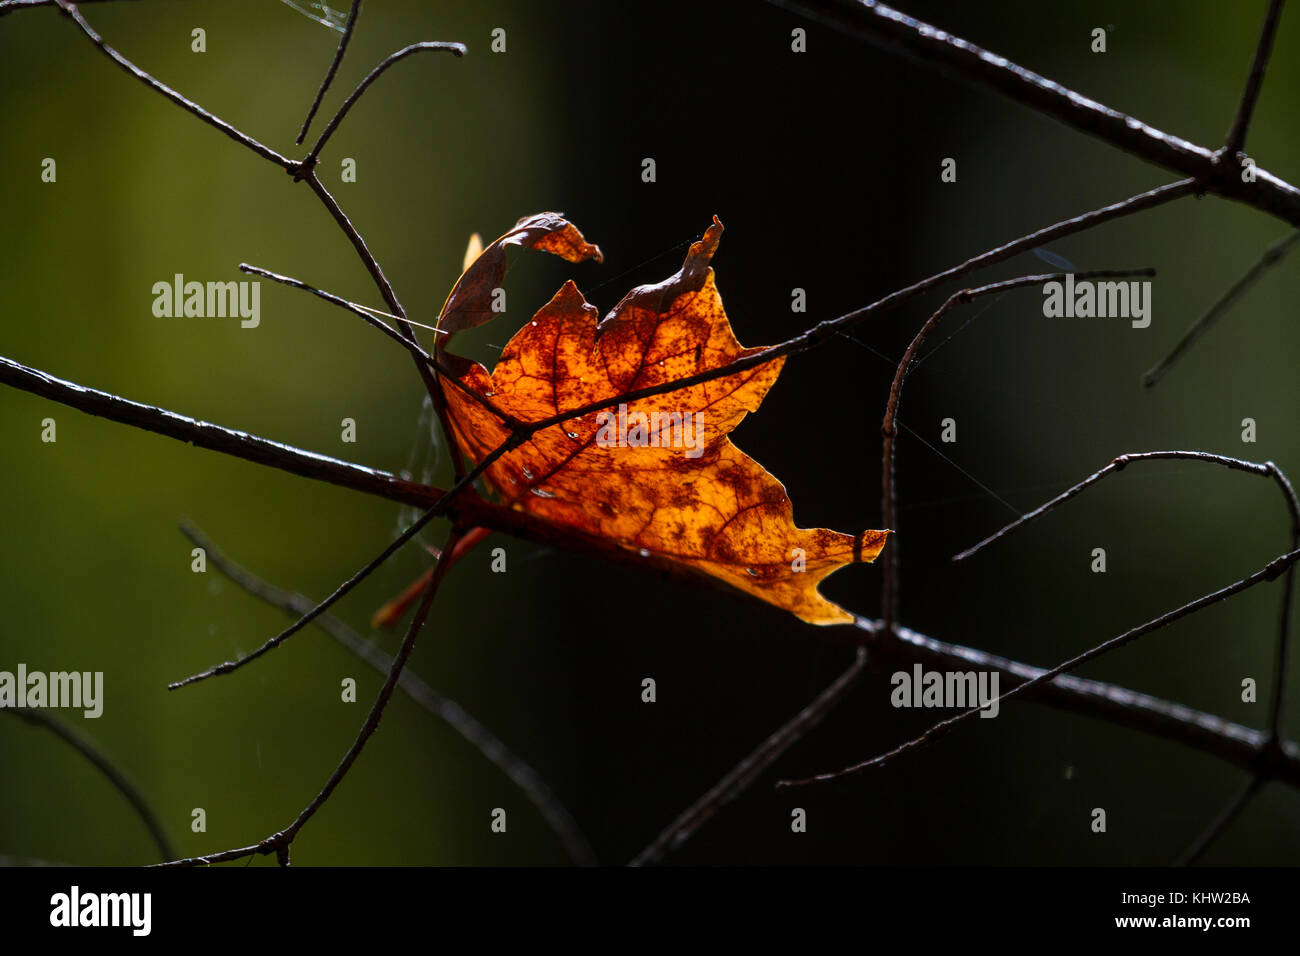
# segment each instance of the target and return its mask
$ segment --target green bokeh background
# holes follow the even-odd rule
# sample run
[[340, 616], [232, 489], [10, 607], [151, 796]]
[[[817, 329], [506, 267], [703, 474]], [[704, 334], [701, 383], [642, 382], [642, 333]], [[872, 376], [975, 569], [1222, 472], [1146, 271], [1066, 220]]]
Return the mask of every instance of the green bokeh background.
[[[468, 234], [497, 235], [526, 213], [560, 208], [607, 252], [604, 267], [522, 257], [510, 274], [508, 316], [465, 339], [483, 360], [570, 274], [603, 310], [635, 283], [663, 279], [715, 212], [729, 227], [715, 265], [736, 333], [746, 345], [774, 341], [1029, 230], [1177, 178], [989, 93], [758, 2], [640, 4], [370, 1], [321, 120], [384, 54], [418, 39], [463, 40], [471, 54], [415, 56], [378, 81], [324, 152], [321, 176], [365, 236], [412, 316], [430, 322], [458, 272]], [[235, 558], [272, 582], [320, 598], [377, 552], [402, 526], [398, 506], [187, 446], [0, 389], [0, 669], [103, 670], [106, 712], [97, 722], [71, 716], [141, 785], [185, 855], [251, 843], [286, 825], [317, 790], [352, 739], [382, 679], [320, 633], [308, 631], [241, 673], [170, 694], [165, 683], [259, 645], [283, 620], [214, 573], [195, 575], [177, 521], [190, 518]], [[198, 281], [236, 279], [241, 261], [289, 274], [366, 303], [382, 304], [351, 247], [307, 189], [118, 71], [54, 11], [0, 17], [0, 281], [5, 292], [0, 354], [61, 377], [313, 450], [397, 472], [417, 446], [422, 388], [403, 352], [345, 312], [264, 281], [261, 327], [244, 331], [234, 319], [155, 319], [150, 287], [178, 272]], [[523, 543], [493, 540], [510, 555], [507, 575], [490, 574], [486, 548], [450, 576], [411, 667], [477, 715], [551, 782], [606, 862], [622, 862], [845, 666], [849, 653], [833, 635], [720, 595], [695, 593]], [[1153, 392], [1137, 379], [1286, 226], [1244, 206], [1188, 199], [1051, 245], [1080, 269], [1157, 266], [1153, 327], [1101, 320], [1044, 320], [1036, 291], [1002, 297], [911, 378], [902, 420], [933, 445], [943, 417], [958, 418], [959, 442], [943, 452], [1021, 512], [1125, 452], [1181, 446], [1276, 461], [1298, 478], [1296, 260], [1280, 266]], [[887, 773], [793, 796], [761, 783], [680, 851], [679, 862], [1162, 863], [1172, 860], [1244, 780], [1243, 772], [1187, 748], [1093, 720], [1018, 702]], [[947, 558], [1011, 518], [1008, 507], [906, 435], [899, 462], [905, 622], [936, 637], [1048, 665], [1260, 566], [1287, 546], [1281, 500], [1265, 482], [1182, 463], [1136, 468], [970, 564], [953, 567]], [[1212, 147], [1223, 140], [1245, 75], [1264, 4], [1167, 3], [904, 3], [909, 11], [1170, 132]], [[524, 864], [565, 862], [562, 847], [518, 790], [455, 733], [399, 695], [353, 772], [294, 845], [296, 864]], [[287, 154], [337, 37], [273, 0], [86, 4], [85, 16], [123, 55], [250, 134]], [[788, 485], [799, 524], [853, 530], [878, 524], [878, 420], [895, 358], [941, 294], [858, 329], [855, 337], [791, 362], [761, 412], [740, 426], [736, 441]], [[82, 759], [43, 732], [0, 720], [0, 856], [95, 864], [151, 863], [154, 851], [130, 809]], [[1279, 585], [1248, 592], [1084, 671], [1258, 727], [1266, 705], [1240, 702], [1240, 679], [1254, 676], [1267, 700]], [[820, 771], [877, 753], [922, 729], [927, 715], [894, 711], [877, 677], [778, 766], [783, 775]], [[1296, 181], [1300, 22], [1284, 18], [1248, 147], [1263, 167]], [[1291, 863], [1300, 849], [1300, 799], [1270, 785], [1207, 856], [1212, 863]], [[409, 547], [339, 607], [354, 627], [421, 571], [428, 557]], [[853, 611], [876, 614], [877, 568], [840, 571], [824, 590]], [[1048, 268], [1029, 255], [984, 274], [989, 280]], [[809, 28], [809, 53], [788, 52], [792, 27]], [[808, 289], [809, 315], [789, 314], [793, 286]], [[793, 806], [809, 809], [809, 833], [788, 832]], [[360, 704], [339, 702], [342, 678], [357, 678]], [[1108, 27], [1108, 53], [1088, 52], [1093, 27]], [[958, 158], [958, 183], [939, 183], [939, 161]], [[1108, 549], [1107, 574], [1088, 572], [1092, 547]], [[493, 807], [508, 809], [508, 834], [489, 832]], [[659, 703], [639, 702], [644, 676], [658, 680]], [[1110, 814], [1104, 837], [1087, 827], [1095, 806]], [[495, 26], [507, 28], [507, 53], [488, 51]], [[657, 158], [658, 182], [640, 181], [643, 156]], [[1240, 442], [1242, 418], [1258, 421], [1258, 443]], [[342, 158], [357, 160], [358, 182], [339, 182]], [[57, 419], [58, 443], [39, 441], [44, 417]], [[57, 183], [40, 182], [42, 158], [57, 159]], [[359, 423], [355, 445], [339, 440], [344, 417]], [[190, 52], [192, 28], [206, 29], [207, 53]], [[190, 832], [193, 807], [206, 809], [207, 833]]]

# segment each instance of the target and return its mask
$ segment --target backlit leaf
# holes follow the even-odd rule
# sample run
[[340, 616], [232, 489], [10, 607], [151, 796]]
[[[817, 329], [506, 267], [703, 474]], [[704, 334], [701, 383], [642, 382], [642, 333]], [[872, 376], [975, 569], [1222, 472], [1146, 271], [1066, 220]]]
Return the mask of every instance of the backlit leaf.
[[[485, 477], [501, 500], [555, 525], [597, 535], [642, 554], [657, 554], [690, 566], [815, 624], [849, 623], [853, 617], [820, 595], [817, 582], [845, 563], [873, 560], [884, 545], [887, 531], [867, 531], [857, 536], [794, 526], [792, 504], [780, 482], [730, 441], [729, 433], [760, 404], [779, 375], [784, 359], [778, 358], [744, 371], [588, 414], [542, 430], [490, 466]], [[602, 321], [571, 280], [510, 339], [491, 374], [482, 364], [442, 353], [463, 383], [521, 421], [533, 421], [718, 368], [762, 350], [743, 348], [734, 336], [709, 266], [723, 230], [717, 218], [702, 238], [691, 246], [681, 270], [662, 283], [634, 288]], [[505, 275], [505, 248], [515, 245], [541, 249], [574, 261], [602, 256], [573, 225], [554, 213], [527, 218], [487, 248], [461, 276], [446, 304], [438, 327], [453, 333], [491, 319], [490, 297]], [[442, 384], [456, 441], [469, 459], [480, 460], [509, 437], [509, 427], [445, 379]]]

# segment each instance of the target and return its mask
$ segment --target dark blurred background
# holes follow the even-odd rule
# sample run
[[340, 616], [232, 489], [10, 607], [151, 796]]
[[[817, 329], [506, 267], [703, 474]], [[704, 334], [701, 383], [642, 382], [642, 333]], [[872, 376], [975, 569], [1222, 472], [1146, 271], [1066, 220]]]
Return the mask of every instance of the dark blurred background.
[[[498, 235], [527, 213], [562, 209], [607, 255], [603, 267], [524, 255], [509, 274], [510, 313], [459, 343], [485, 361], [569, 275], [603, 311], [635, 284], [666, 278], [715, 213], [728, 227], [714, 266], [735, 332], [745, 345], [768, 344], [1023, 233], [1177, 178], [995, 95], [759, 2], [370, 2], [311, 138], [359, 78], [391, 50], [420, 39], [463, 40], [470, 55], [413, 57], [379, 80], [324, 151], [321, 175], [365, 236], [413, 317], [430, 322], [458, 273], [468, 234]], [[1296, 259], [1279, 267], [1152, 392], [1138, 378], [1286, 226], [1221, 199], [1185, 200], [1050, 245], [1079, 269], [1156, 266], [1153, 324], [1043, 318], [1039, 291], [1020, 291], [951, 316], [933, 342], [980, 315], [912, 377], [900, 418], [955, 466], [905, 432], [898, 454], [904, 622], [930, 635], [1047, 666], [1261, 566], [1288, 543], [1281, 499], [1264, 480], [1181, 463], [1137, 466], [972, 561], [953, 566], [950, 556], [1126, 451], [1188, 447], [1277, 462], [1300, 478], [1296, 412]], [[245, 845], [282, 828], [316, 792], [351, 741], [382, 679], [323, 634], [309, 630], [243, 672], [169, 694], [166, 683], [261, 644], [284, 620], [210, 571], [195, 575], [177, 522], [190, 518], [235, 558], [272, 582], [321, 598], [389, 542], [404, 519], [399, 506], [187, 446], [0, 389], [0, 669], [104, 671], [104, 717], [65, 716], [96, 738], [149, 795], [184, 855]], [[178, 272], [198, 281], [236, 279], [240, 261], [290, 274], [368, 304], [383, 305], [352, 249], [307, 189], [118, 71], [57, 12], [36, 9], [0, 18], [0, 276], [5, 302], [0, 354], [84, 384], [393, 472], [429, 455], [420, 433], [421, 385], [402, 351], [351, 316], [294, 290], [262, 283], [262, 323], [153, 317], [151, 285]], [[494, 539], [448, 578], [411, 668], [478, 716], [552, 784], [606, 863], [623, 862], [838, 673], [852, 655], [833, 635], [756, 604], [674, 586], [522, 542]], [[867, 758], [922, 730], [936, 714], [894, 710], [885, 677], [871, 681], [671, 860], [682, 863], [1168, 863], [1190, 842], [1246, 778], [1215, 758], [1121, 727], [1017, 701], [884, 772], [800, 792], [773, 792], [770, 782]], [[1222, 142], [1248, 69], [1264, 2], [899, 2], [906, 10], [1168, 131], [1213, 148]], [[294, 844], [296, 864], [562, 864], [562, 846], [516, 787], [449, 728], [399, 694], [352, 774]], [[879, 525], [879, 421], [894, 361], [948, 287], [789, 364], [761, 410], [737, 429], [735, 441], [787, 484], [798, 524], [854, 531]], [[252, 135], [287, 153], [338, 37], [278, 1], [144, 2], [86, 4], [84, 15], [125, 56]], [[98, 773], [45, 732], [0, 720], [0, 855], [92, 864], [139, 864], [155, 859], [143, 827]], [[1083, 671], [1257, 727], [1265, 721], [1280, 585], [1255, 589], [1097, 662]], [[1248, 147], [1263, 167], [1296, 181], [1300, 21], [1284, 17]], [[1290, 864], [1300, 850], [1300, 801], [1291, 789], [1269, 785], [1205, 858], [1224, 864]], [[338, 608], [357, 629], [429, 561], [410, 546]], [[856, 613], [878, 614], [879, 567], [841, 570], [823, 590]], [[978, 275], [981, 282], [1051, 268], [1031, 254]], [[506, 547], [509, 572], [490, 574], [488, 548]], [[339, 702], [342, 678], [356, 677], [360, 703]], [[808, 809], [808, 833], [790, 833], [791, 808]], [[1259, 680], [1260, 703], [1240, 701], [1242, 678]], [[508, 809], [508, 834], [489, 831], [492, 808]], [[958, 443], [939, 444], [944, 417], [958, 420]], [[1108, 810], [1108, 833], [1090, 832], [1091, 808]], [[1089, 572], [1092, 548], [1106, 548], [1108, 573]], [[957, 158], [958, 182], [940, 183], [942, 158]], [[807, 290], [808, 313], [791, 314], [791, 288]], [[42, 158], [57, 159], [57, 184], [40, 182]], [[807, 29], [808, 53], [791, 53], [792, 28]], [[657, 680], [658, 703], [640, 702], [642, 678]], [[57, 419], [57, 444], [39, 441], [44, 417]], [[1242, 444], [1242, 418], [1258, 421], [1258, 443]], [[492, 28], [506, 28], [507, 52], [490, 53]], [[1096, 26], [1107, 28], [1108, 52], [1089, 52]], [[207, 833], [190, 832], [192, 808], [207, 810]], [[357, 420], [357, 443], [340, 441], [342, 418]], [[339, 181], [343, 158], [356, 159], [357, 183]], [[656, 159], [657, 183], [641, 182], [642, 158]], [[206, 30], [206, 53], [190, 52], [193, 28]]]

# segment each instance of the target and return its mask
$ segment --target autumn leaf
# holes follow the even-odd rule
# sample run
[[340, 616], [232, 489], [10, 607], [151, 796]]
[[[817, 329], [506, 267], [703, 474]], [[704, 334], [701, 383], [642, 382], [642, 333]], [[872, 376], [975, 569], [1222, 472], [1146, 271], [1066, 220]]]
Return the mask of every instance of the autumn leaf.
[[449, 339], [451, 334], [483, 324], [500, 312], [492, 308], [493, 293], [501, 287], [507, 268], [506, 249], [511, 246], [532, 248], [552, 253], [572, 262], [593, 258], [599, 262], [604, 260], [598, 246], [587, 243], [578, 230], [558, 215], [544, 213], [520, 220], [511, 231], [471, 258], [481, 242], [476, 232], [471, 238], [463, 272], [448, 298], [440, 314], [438, 327]]
[[[584, 415], [539, 431], [488, 467], [484, 478], [503, 502], [555, 525], [599, 536], [643, 555], [656, 554], [691, 567], [818, 625], [851, 622], [852, 615], [820, 596], [818, 582], [845, 563], [875, 560], [888, 532], [866, 531], [856, 537], [828, 530], [795, 528], [791, 502], [780, 482], [730, 441], [729, 433], [760, 404], [780, 373], [784, 359], [777, 358], [744, 371]], [[463, 384], [521, 422], [537, 420], [714, 369], [763, 350], [743, 348], [734, 336], [709, 266], [724, 228], [716, 218], [701, 240], [692, 244], [681, 270], [662, 283], [634, 288], [602, 321], [571, 280], [507, 343], [494, 370], [448, 353], [441, 354]], [[575, 262], [602, 254], [557, 213], [529, 217], [484, 250], [456, 283], [438, 323], [447, 334], [476, 326], [493, 317], [492, 297], [504, 277], [507, 246], [541, 249]], [[510, 437], [510, 427], [444, 377], [442, 386], [456, 442], [468, 458], [479, 461]], [[440, 351], [452, 335], [440, 336]]]

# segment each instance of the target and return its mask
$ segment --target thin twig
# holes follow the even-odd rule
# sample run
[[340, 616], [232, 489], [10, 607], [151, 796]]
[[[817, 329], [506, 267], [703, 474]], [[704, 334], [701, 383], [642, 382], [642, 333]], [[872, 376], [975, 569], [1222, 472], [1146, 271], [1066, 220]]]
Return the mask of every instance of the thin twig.
[[[1187, 746], [1245, 768], [1257, 767], [1269, 744], [1268, 734], [1191, 708], [1113, 684], [1062, 674], [1024, 691], [1027, 699], [1071, 713], [1103, 719], [1128, 729], [1139, 730]], [[749, 785], [840, 702], [865, 673], [861, 658], [816, 698], [820, 709], [814, 722], [804, 721], [805, 710], [769, 737], [663, 831], [632, 861], [632, 865], [652, 865], [680, 846]], [[881, 666], [914, 662], [998, 671], [1006, 686], [1020, 686], [1045, 674], [1046, 670], [970, 647], [944, 642], [899, 625], [892, 634], [885, 631], [884, 622], [858, 618], [854, 626], [871, 636], [870, 652]], [[1276, 762], [1276, 779], [1300, 788], [1300, 749], [1290, 742], [1283, 744]]]
[[1245, 140], [1259, 95], [1285, 0], [1271, 0], [1261, 29], [1247, 82], [1225, 144], [1225, 153], [1230, 157], [1236, 157], [1244, 148]]
[[74, 22], [100, 51], [106, 55], [122, 69], [187, 112], [218, 130], [263, 158], [274, 163], [287, 171], [292, 171], [296, 164], [291, 160], [249, 136], [155, 78], [122, 56], [102, 39], [87, 22], [75, 5], [68, 0], [55, 0], [60, 10]]
[[[976, 716], [989, 705], [1002, 703], [1030, 688], [1041, 685], [1059, 675], [1068, 673], [1102, 655], [1207, 607], [1225, 600], [1262, 582], [1274, 580], [1300, 559], [1300, 549], [1294, 549], [1277, 557], [1255, 572], [1215, 591], [1202, 596], [1103, 642], [1030, 680], [1001, 694], [993, 700], [966, 710], [959, 714], [937, 723], [917, 737], [903, 743], [885, 753], [839, 770], [801, 779], [778, 781], [777, 788], [783, 788], [810, 785], [860, 773], [868, 769], [881, 767], [900, 757], [925, 747], [944, 736], [956, 726]], [[1261, 757], [1261, 772], [1275, 772], [1278, 755], [1266, 754], [1267, 758]]]
[[1132, 462], [1163, 460], [1183, 460], [1207, 463], [1272, 479], [1282, 491], [1288, 510], [1294, 521], [1298, 521], [1296, 496], [1285, 476], [1267, 463], [1258, 463], [1208, 452], [1181, 450], [1167, 450], [1130, 453], [1121, 454], [1096, 472], [972, 546], [952, 556], [954, 562], [966, 560], [990, 545], [1043, 516], [1107, 477], [1123, 470]]
[[[392, 312], [401, 318], [397, 327], [410, 341], [417, 341], [414, 331], [405, 320], [405, 311], [375, 258], [340, 206], [315, 174], [319, 148], [373, 79], [394, 62], [420, 49], [445, 50], [460, 56], [466, 51], [462, 44], [434, 42], [413, 45], [391, 56], [354, 91], [333, 119], [311, 153], [301, 161], [290, 160], [243, 133], [165, 85], [108, 46], [90, 26], [70, 0], [55, 0], [61, 11], [72, 19], [92, 42], [124, 70], [187, 111], [225, 133], [233, 139], [289, 172], [297, 180], [306, 182], [351, 241]], [[451, 433], [444, 398], [436, 382], [436, 374], [424, 363], [416, 358], [416, 366], [444, 429]], [[453, 442], [452, 455], [456, 478], [464, 475], [463, 456]]]
[[[896, 482], [896, 465], [897, 415], [904, 383], [926, 338], [942, 317], [956, 305], [967, 303], [981, 297], [1033, 286], [1066, 278], [1063, 272], [1018, 277], [955, 292], [931, 315], [914, 336], [897, 365], [890, 390], [882, 423], [881, 495], [882, 527], [896, 534], [898, 527]], [[900, 567], [899, 550], [896, 546], [888, 549], [883, 561], [882, 584], [882, 617], [886, 631], [890, 631], [897, 622], [900, 590]], [[1154, 269], [1133, 270], [1099, 270], [1077, 274], [1076, 279], [1113, 278], [1155, 275]]]
[[[375, 258], [340, 206], [314, 173], [319, 151], [332, 131], [374, 78], [395, 62], [421, 49], [445, 50], [459, 56], [465, 52], [464, 45], [456, 43], [429, 42], [408, 47], [385, 60], [349, 97], [308, 156], [300, 161], [291, 160], [250, 137], [159, 81], [108, 46], [86, 21], [70, 0], [55, 0], [61, 11], [72, 19], [96, 46], [124, 70], [187, 111], [288, 172], [297, 180], [306, 181], [352, 243], [392, 312], [401, 317], [398, 327], [409, 340], [416, 341], [414, 330], [405, 322], [405, 311]], [[435, 373], [425, 364], [417, 359], [417, 368], [444, 427], [449, 429], [444, 398], [436, 383]], [[458, 478], [464, 474], [463, 459], [458, 448], [453, 447], [453, 460]]]
[[[575, 820], [554, 792], [531, 766], [518, 756], [496, 735], [455, 701], [439, 693], [413, 672], [406, 670], [399, 677], [399, 687], [416, 703], [445, 722], [506, 775], [524, 793], [555, 832], [572, 860], [579, 865], [597, 865], [595, 853]], [[200, 529], [184, 522], [179, 529], [195, 545], [204, 549], [208, 562], [230, 580], [253, 596], [295, 617], [309, 613], [314, 603], [304, 596], [270, 584], [229, 558]], [[319, 614], [313, 622], [338, 642], [381, 673], [386, 673], [392, 665], [393, 658], [371, 641], [367, 640], [340, 619], [329, 614]]]
[[305, 477], [380, 496], [392, 501], [427, 508], [442, 497], [442, 490], [399, 478], [388, 473], [301, 449], [244, 432], [196, 419], [62, 379], [0, 356], [0, 383], [25, 391], [93, 415], [162, 435], [190, 444]]
[[[420, 516], [378, 555], [348, 579], [326, 598], [291, 625], [253, 651], [232, 661], [227, 661], [168, 685], [168, 690], [175, 690], [213, 677], [229, 674], [277, 647], [338, 601], [376, 570], [405, 544], [414, 537], [433, 519], [444, 515], [457, 499], [487, 468], [493, 459], [490, 455], [464, 475], [431, 507]], [[453, 562], [440, 560], [436, 566], [441, 571]], [[503, 452], [509, 441], [497, 450]], [[456, 533], [453, 537], [458, 541], [462, 534]]]
[[[59, 7], [57, 0], [0, 0], [0, 16], [24, 9], [33, 9], [41, 7]], [[109, 2], [111, 0], [78, 0], [79, 4]]]
[[[1122, 470], [1132, 462], [1163, 460], [1184, 460], [1208, 463], [1269, 478], [1277, 485], [1283, 497], [1289, 520], [1291, 549], [1300, 548], [1300, 499], [1288, 478], [1272, 461], [1261, 463], [1206, 452], [1173, 450], [1122, 454], [1095, 473], [971, 547], [953, 557], [954, 561], [965, 560], [989, 545], [1044, 515], [1105, 478]], [[1269, 712], [1268, 727], [1271, 735], [1280, 741], [1282, 713], [1289, 662], [1289, 647], [1296, 574], [1296, 568], [1289, 568], [1284, 582], [1275, 659], [1275, 684]]]
[[447, 378], [451, 384], [511, 428], [521, 425], [518, 419], [502, 410], [489, 399], [465, 385], [445, 363], [434, 353], [429, 353], [417, 342], [406, 337], [378, 318], [366, 307], [315, 287], [301, 280], [280, 274], [242, 262], [238, 268], [244, 273], [258, 275], [284, 285], [304, 291], [355, 314], [396, 342], [417, 358], [427, 363]]
[[80, 754], [99, 771], [125, 798], [146, 827], [163, 860], [171, 859], [174, 853], [165, 829], [157, 815], [143, 794], [124, 771], [117, 767], [109, 757], [86, 735], [60, 719], [37, 709], [2, 707], [0, 712], [9, 713], [35, 726], [44, 728], [57, 736]]
[[866, 648], [859, 648], [852, 663], [809, 704], [764, 741], [711, 788], [674, 820], [644, 849], [628, 865], [636, 867], [654, 864], [684, 843], [720, 809], [736, 798], [770, 765], [819, 723], [860, 679], [865, 671], [867, 660]]
[[1284, 236], [1268, 248], [1257, 262], [1224, 293], [1188, 330], [1176, 345], [1161, 361], [1142, 376], [1142, 384], [1152, 388], [1163, 378], [1184, 353], [1258, 281], [1270, 267], [1280, 261], [1300, 238], [1300, 231], [1294, 231]]
[[[1294, 566], [1287, 571], [1279, 616], [1278, 634], [1274, 665], [1274, 685], [1270, 705], [1268, 725], [1272, 743], [1276, 746], [1281, 745], [1283, 708], [1288, 677], [1293, 605], [1297, 573]], [[1291, 521], [1291, 540], [1293, 548], [1300, 547], [1300, 503], [1295, 490], [1288, 478], [1274, 462], [1270, 461], [1264, 463], [1271, 476], [1278, 484], [1286, 501]]]
[[[1186, 706], [1116, 685], [1067, 674], [1062, 674], [1026, 689], [1026, 698], [1070, 713], [1101, 718], [1118, 726], [1145, 732], [1252, 771], [1265, 759], [1275, 767], [1276, 779], [1300, 788], [1300, 747], [1290, 741], [1282, 743], [1271, 757], [1270, 734]], [[972, 648], [943, 642], [903, 627], [897, 628], [896, 641], [880, 640], [871, 647], [882, 671], [900, 664], [919, 662], [945, 667], [999, 671], [1004, 686], [1018, 686], [1046, 675], [1046, 670]]]
[[[244, 847], [205, 856], [168, 861], [159, 867], [190, 867], [238, 859], [258, 854], [264, 855], [274, 852], [282, 867], [290, 864], [289, 848], [299, 832], [329, 798], [340, 782], [344, 779], [378, 725], [426, 620], [434, 598], [451, 563], [439, 560], [412, 621], [389, 670], [388, 675], [355, 740], [323, 787], [289, 826], [252, 847]], [[442, 550], [444, 554], [451, 553], [461, 533], [454, 528]]]
[[880, 41], [892, 52], [900, 52], [943, 66], [1076, 129], [1183, 176], [1195, 178], [1200, 189], [1248, 204], [1295, 226], [1300, 226], [1300, 189], [1257, 166], [1253, 180], [1247, 183], [1232, 164], [1220, 163], [1218, 152], [1182, 139], [1096, 101], [935, 26], [925, 23], [873, 0], [769, 0], [841, 31]]
[[290, 637], [311, 623], [364, 580], [405, 544], [419, 533], [437, 514], [435, 508], [430, 508], [403, 531], [377, 556], [346, 580], [325, 599], [313, 605], [290, 625], [256, 649], [233, 660], [227, 661], [167, 685], [169, 690], [176, 690], [212, 677], [226, 675], [257, 659], [279, 646]]
[[391, 67], [402, 60], [414, 54], [422, 52], [449, 52], [458, 57], [463, 56], [467, 51], [466, 45], [456, 42], [430, 41], [421, 41], [407, 46], [390, 54], [366, 76], [346, 99], [334, 116], [320, 134], [316, 142], [303, 161], [304, 168], [313, 168], [323, 148], [346, 116], [372, 83]]
[[[341, 206], [320, 180], [313, 170], [303, 178], [349, 239], [380, 292], [391, 313], [399, 317], [398, 328], [407, 339], [414, 342], [418, 339], [413, 329], [406, 321], [406, 313], [391, 284], [361, 235], [344, 212]], [[413, 359], [445, 434], [452, 435], [445, 398], [437, 382], [436, 373], [419, 358]], [[458, 443], [449, 441], [455, 478], [460, 479], [465, 475], [465, 462]]]
[[1204, 853], [1222, 834], [1245, 808], [1262, 787], [1264, 780], [1259, 776], [1252, 776], [1227, 803], [1205, 829], [1178, 859], [1175, 866], [1189, 866], [1197, 862]]
[[362, 0], [353, 0], [352, 5], [334, 56], [323, 80], [313, 100], [295, 141], [295, 145], [301, 145], [310, 127], [311, 123], [343, 60], [359, 15]]

